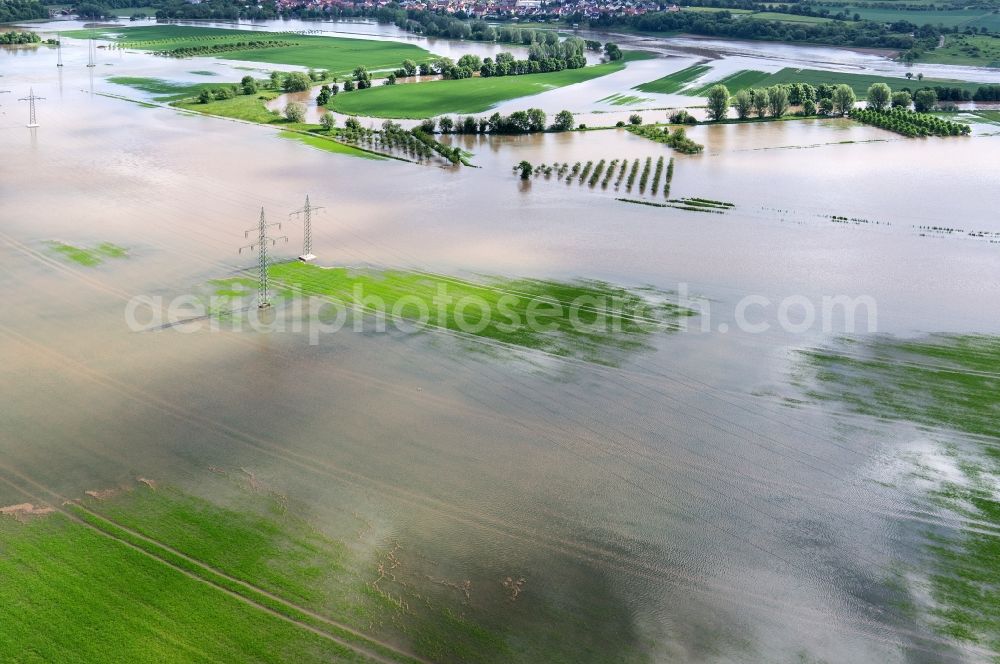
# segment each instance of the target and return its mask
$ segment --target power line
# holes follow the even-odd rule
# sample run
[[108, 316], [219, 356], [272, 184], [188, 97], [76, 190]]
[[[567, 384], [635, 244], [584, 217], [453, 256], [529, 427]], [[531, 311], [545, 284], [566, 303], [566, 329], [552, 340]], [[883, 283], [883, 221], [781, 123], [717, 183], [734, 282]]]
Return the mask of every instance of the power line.
[[36, 120], [36, 106], [35, 104], [36, 100], [43, 100], [45, 98], [34, 95], [33, 88], [29, 88], [29, 96], [19, 99], [19, 101], [29, 101], [29, 122], [26, 127], [35, 128], [39, 126]]
[[267, 246], [269, 242], [273, 247], [279, 239], [287, 242], [287, 236], [269, 237], [268, 228], [274, 226], [281, 228], [281, 222], [266, 223], [264, 208], [262, 206], [258, 227], [245, 230], [245, 238], [253, 231], [258, 230], [258, 241], [241, 247], [239, 253], [246, 249], [251, 251], [258, 250], [258, 308], [265, 308], [271, 305], [268, 300], [268, 286], [267, 271], [268, 263]]
[[289, 214], [289, 216], [298, 215], [302, 214], [303, 222], [303, 251], [299, 258], [302, 262], [308, 262], [317, 258], [312, 252], [312, 239], [311, 216], [313, 211], [325, 209], [320, 206], [311, 206], [309, 197], [307, 194], [304, 206], [300, 209]]

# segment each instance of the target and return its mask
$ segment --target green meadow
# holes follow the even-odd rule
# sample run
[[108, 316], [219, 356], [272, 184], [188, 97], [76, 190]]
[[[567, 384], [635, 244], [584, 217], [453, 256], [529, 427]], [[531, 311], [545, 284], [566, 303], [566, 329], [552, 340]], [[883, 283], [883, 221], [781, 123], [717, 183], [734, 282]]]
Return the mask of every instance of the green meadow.
[[[412, 271], [354, 269], [289, 262], [271, 265], [269, 271], [274, 283], [286, 293], [292, 292], [302, 296], [318, 296], [374, 313], [375, 305], [363, 298], [375, 298], [387, 315], [406, 321], [425, 321], [430, 328], [441, 328], [489, 341], [612, 366], [627, 353], [650, 348], [651, 334], [676, 330], [680, 320], [695, 313], [671, 301], [665, 294], [643, 289], [627, 289], [596, 281], [559, 282], [547, 280], [486, 278], [476, 281]], [[436, 298], [444, 291], [450, 299], [441, 306]], [[530, 316], [534, 316], [539, 325], [527, 325]], [[219, 282], [215, 286], [226, 289], [225, 283]]]
[[921, 55], [920, 61], [930, 63], [981, 66], [979, 67], [1000, 67], [1000, 37], [980, 35], [948, 35], [942, 48], [927, 51]]
[[828, 84], [834, 85], [843, 83], [849, 85], [859, 98], [865, 98], [868, 87], [877, 82], [887, 83], [894, 91], [904, 88], [914, 90], [922, 87], [945, 86], [974, 92], [983, 84], [952, 80], [926, 78], [922, 80], [864, 74], [843, 73], [818, 70], [785, 68], [773, 73], [750, 70], [741, 70], [719, 80], [715, 80], [690, 90], [685, 90], [683, 94], [702, 97], [715, 84], [724, 83], [731, 92], [750, 87], [764, 87], [781, 84], [808, 83], [813, 85]]
[[553, 72], [513, 76], [444, 80], [376, 87], [336, 95], [327, 107], [341, 113], [400, 119], [420, 119], [446, 114], [481, 113], [504, 101], [534, 95], [545, 91], [579, 83], [620, 71], [625, 65], [621, 61]]
[[[928, 482], [933, 488], [928, 497], [940, 508], [982, 527], [961, 526], [953, 530], [929, 530], [921, 533], [928, 562], [909, 571], [925, 578], [931, 601], [910, 600], [912, 608], [921, 611], [930, 628], [950, 638], [1000, 652], [1000, 540], [1000, 505], [996, 493], [1000, 480], [1000, 338], [983, 336], [934, 336], [906, 342], [882, 337], [870, 342], [844, 342], [836, 348], [808, 351], [805, 358], [817, 381], [811, 396], [820, 401], [841, 404], [853, 412], [881, 419], [900, 420], [931, 428], [924, 435], [939, 442], [940, 454], [954, 465], [955, 475], [943, 476], [938, 463], [930, 464], [915, 459], [909, 482]], [[953, 441], [955, 433], [965, 438], [961, 445]], [[915, 597], [926, 593], [923, 587], [914, 593]]]
[[74, 30], [61, 33], [66, 36], [85, 39], [93, 35], [115, 40], [127, 48], [159, 52], [177, 48], [208, 47], [252, 40], [277, 40], [293, 44], [279, 47], [229, 51], [207, 54], [213, 58], [299, 66], [328, 70], [336, 75], [349, 74], [355, 67], [363, 65], [371, 70], [397, 68], [405, 58], [420, 62], [432, 59], [429, 52], [414, 45], [396, 42], [271, 32], [265, 32], [171, 25]]

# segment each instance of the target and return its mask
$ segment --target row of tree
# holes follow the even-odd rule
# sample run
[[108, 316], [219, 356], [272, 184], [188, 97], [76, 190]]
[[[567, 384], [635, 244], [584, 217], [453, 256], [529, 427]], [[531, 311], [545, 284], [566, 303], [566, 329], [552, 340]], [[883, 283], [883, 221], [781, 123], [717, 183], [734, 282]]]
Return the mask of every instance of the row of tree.
[[969, 125], [946, 120], [933, 116], [902, 108], [880, 109], [867, 108], [865, 109], [853, 109], [850, 114], [851, 118], [859, 122], [876, 126], [910, 137], [927, 136], [952, 136], [967, 135], [972, 132]]
[[[439, 119], [429, 118], [421, 121], [420, 130], [432, 135], [436, 130], [441, 133], [470, 134], [516, 134], [546, 131], [547, 116], [544, 111], [534, 108], [524, 111], [516, 111], [506, 116], [496, 113], [488, 117], [477, 118], [471, 115], [460, 118], [443, 117]], [[564, 110], [556, 114], [554, 121], [547, 129], [551, 131], [567, 131], [573, 129], [574, 117], [570, 111]]]
[[3, 0], [0, 4], [0, 23], [48, 18], [49, 14], [47, 9], [41, 3], [34, 0]]

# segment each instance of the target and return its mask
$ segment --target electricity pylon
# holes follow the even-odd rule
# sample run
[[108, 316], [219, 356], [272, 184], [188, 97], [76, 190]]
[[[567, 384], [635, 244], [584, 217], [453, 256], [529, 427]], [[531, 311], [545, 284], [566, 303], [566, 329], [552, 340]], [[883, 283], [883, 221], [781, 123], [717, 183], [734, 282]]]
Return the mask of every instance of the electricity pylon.
[[29, 96], [24, 98], [20, 98], [19, 101], [29, 101], [29, 122], [27, 127], [31, 128], [35, 128], [39, 126], [36, 120], [36, 108], [35, 104], [36, 100], [42, 100], [45, 98], [33, 95], [33, 88], [29, 88]]
[[91, 68], [96, 66], [95, 57], [95, 42], [92, 36], [89, 41], [89, 60], [87, 66]]
[[325, 209], [323, 207], [315, 206], [311, 206], [308, 194], [307, 194], [304, 206], [299, 210], [293, 212], [288, 216], [299, 215], [303, 215], [303, 251], [299, 258], [302, 262], [307, 262], [315, 259], [316, 257], [312, 252], [312, 242], [311, 215], [313, 211]]
[[57, 40], [57, 67], [63, 67], [61, 48], [61, 38]]
[[287, 236], [269, 237], [268, 228], [274, 226], [281, 228], [280, 222], [270, 223], [266, 222], [264, 210], [262, 206], [258, 227], [245, 230], [245, 237], [249, 237], [250, 233], [256, 230], [258, 234], [258, 241], [239, 248], [240, 255], [244, 249], [258, 252], [258, 269], [259, 273], [258, 294], [258, 308], [265, 308], [271, 305], [268, 300], [268, 287], [267, 272], [268, 260], [267, 247], [269, 242], [273, 247], [279, 239], [287, 242]]

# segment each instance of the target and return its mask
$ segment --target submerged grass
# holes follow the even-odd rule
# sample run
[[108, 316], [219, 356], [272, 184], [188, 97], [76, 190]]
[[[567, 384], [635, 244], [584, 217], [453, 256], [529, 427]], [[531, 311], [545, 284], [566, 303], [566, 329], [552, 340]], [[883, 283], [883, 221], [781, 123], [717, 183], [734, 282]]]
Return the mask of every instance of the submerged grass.
[[970, 522], [988, 525], [923, 533], [931, 568], [926, 574], [931, 604], [925, 607], [927, 621], [933, 629], [958, 641], [976, 644], [1000, 655], [1000, 538], [1000, 407], [1000, 338], [985, 336], [933, 336], [922, 340], [908, 341], [881, 339], [834, 350], [816, 350], [805, 353], [819, 383], [813, 397], [842, 402], [855, 412], [957, 431], [974, 436], [965, 446], [947, 448], [943, 454], [951, 458], [961, 480], [945, 479], [931, 466], [921, 466], [919, 478], [935, 484], [930, 496], [938, 505]]
[[[595, 281], [560, 282], [547, 280], [494, 278], [478, 282], [419, 272], [328, 268], [294, 262], [272, 265], [269, 272], [275, 281], [305, 296], [324, 296], [370, 308], [377, 307], [397, 318], [412, 321], [426, 321], [427, 325], [510, 345], [601, 364], [614, 364], [627, 352], [648, 348], [653, 332], [677, 330], [679, 319], [695, 314], [692, 310], [668, 301], [664, 294], [626, 289]], [[442, 305], [441, 293], [447, 294]]]
[[126, 249], [109, 242], [104, 242], [89, 248], [77, 246], [57, 241], [48, 243], [53, 251], [74, 262], [87, 267], [97, 266], [109, 258], [123, 258], [127, 257]]

